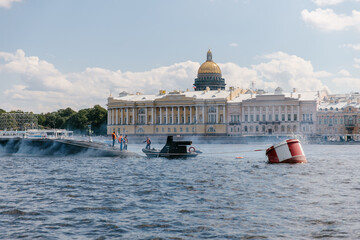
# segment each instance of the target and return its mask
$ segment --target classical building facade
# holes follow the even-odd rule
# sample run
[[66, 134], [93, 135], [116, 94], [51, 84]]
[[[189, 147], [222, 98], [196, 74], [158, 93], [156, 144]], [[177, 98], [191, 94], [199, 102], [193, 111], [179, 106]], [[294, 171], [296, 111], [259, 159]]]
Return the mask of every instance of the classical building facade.
[[120, 134], [149, 135], [166, 135], [170, 134], [193, 135], [226, 135], [226, 104], [229, 99], [236, 94], [242, 89], [222, 90], [211, 91], [208, 87], [205, 91], [184, 91], [186, 92], [174, 91], [166, 94], [165, 91], [160, 91], [158, 95], [153, 95], [131, 94], [123, 93], [116, 97], [108, 97], [108, 120], [107, 133], [110, 134], [114, 131]]
[[220, 67], [212, 60], [212, 54], [210, 50], [208, 50], [207, 55], [207, 60], [200, 67], [198, 71], [197, 77], [194, 84], [195, 91], [202, 91], [206, 89], [207, 87], [211, 90], [225, 90], [225, 80], [222, 76]]
[[277, 92], [275, 93], [257, 94], [252, 92], [244, 95], [239, 95], [228, 102], [228, 117], [229, 121], [227, 127], [228, 135], [235, 136], [253, 136], [276, 135], [284, 135], [303, 134], [310, 135], [316, 133], [316, 110], [318, 102], [318, 92], [299, 93], [295, 92], [287, 93]]
[[331, 101], [333, 100], [323, 102], [319, 105], [317, 115], [318, 126], [317, 131], [320, 135], [326, 136], [332, 140], [336, 141], [345, 140], [344, 135], [348, 137], [352, 135], [352, 139], [360, 140], [360, 103], [360, 99], [355, 99], [355, 103], [349, 98], [338, 101]]

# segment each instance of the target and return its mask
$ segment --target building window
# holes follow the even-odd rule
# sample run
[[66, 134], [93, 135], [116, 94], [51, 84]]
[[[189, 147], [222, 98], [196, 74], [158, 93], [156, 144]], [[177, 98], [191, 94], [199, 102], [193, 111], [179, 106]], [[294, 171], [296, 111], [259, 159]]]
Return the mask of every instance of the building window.
[[265, 126], [262, 126], [262, 132], [265, 132]]
[[167, 124], [166, 117], [165, 115], [163, 118], [163, 124]]
[[211, 127], [209, 127], [208, 130], [208, 132], [216, 132], [215, 128]]
[[180, 128], [180, 132], [183, 132], [183, 128], [181, 126]]
[[282, 121], [285, 121], [285, 114], [282, 114]]
[[188, 116], [188, 122], [190, 125], [191, 121], [190, 116]]
[[275, 121], [279, 121], [279, 117], [278, 114], [275, 114]]
[[293, 117], [294, 117], [294, 121], [297, 121], [297, 114], [294, 114]]
[[184, 124], [184, 118], [183, 115], [181, 119], [183, 124]]
[[174, 128], [174, 132], [177, 132], [177, 130], [178, 129]]
[[162, 128], [162, 132], [164, 132], [164, 128]]
[[168, 128], [168, 132], [171, 132], [171, 130], [172, 129]]
[[172, 120], [172, 116], [170, 116], [169, 119], [169, 123], [172, 124], [173, 124]]
[[176, 124], [178, 124], [178, 121], [179, 119], [177, 115], [175, 119]]
[[156, 132], [159, 132], [159, 130], [160, 129], [156, 128]]
[[211, 123], [216, 123], [216, 115], [214, 114], [209, 114], [208, 117], [208, 122]]
[[250, 121], [253, 122], [254, 122], [254, 115], [250, 115]]
[[189, 132], [189, 128], [187, 126], [186, 128], [186, 132]]
[[260, 131], [259, 130], [258, 126], [256, 126], [256, 132]]
[[193, 127], [192, 130], [192, 132], [195, 132], [195, 127]]
[[288, 114], [288, 121], [291, 121], [291, 114]]
[[262, 121], [266, 121], [266, 115], [264, 113], [262, 116]]
[[208, 112], [211, 113], [216, 113], [216, 108], [212, 106], [213, 107], [209, 107]]
[[248, 122], [248, 115], [245, 115], [245, 122]]
[[257, 122], [260, 121], [260, 116], [258, 115], [256, 115], [256, 120]]
[[244, 126], [244, 131], [247, 132], [248, 130], [247, 126]]
[[284, 132], [285, 131], [285, 127], [283, 126], [281, 126], [281, 132]]
[[144, 124], [145, 122], [145, 116], [143, 115], [139, 115], [138, 123], [140, 124]]
[[269, 114], [269, 121], [272, 121], [272, 114]]

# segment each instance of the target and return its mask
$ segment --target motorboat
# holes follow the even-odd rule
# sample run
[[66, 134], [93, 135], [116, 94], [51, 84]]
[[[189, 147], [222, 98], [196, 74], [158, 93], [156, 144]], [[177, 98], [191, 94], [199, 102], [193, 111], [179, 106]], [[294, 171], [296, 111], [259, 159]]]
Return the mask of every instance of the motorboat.
[[[155, 148], [149, 149], [143, 148], [142, 150], [146, 155], [147, 157], [152, 158], [160, 157], [173, 158], [182, 158], [195, 157], [201, 152], [195, 149], [192, 145], [192, 141], [175, 141], [173, 140], [173, 136], [168, 136], [167, 139], [165, 146], [160, 150]], [[190, 146], [189, 148], [187, 147]]]

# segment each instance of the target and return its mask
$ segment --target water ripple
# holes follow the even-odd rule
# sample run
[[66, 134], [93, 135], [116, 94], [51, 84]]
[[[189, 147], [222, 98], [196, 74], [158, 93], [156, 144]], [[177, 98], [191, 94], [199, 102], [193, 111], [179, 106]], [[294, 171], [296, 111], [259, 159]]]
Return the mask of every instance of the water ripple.
[[[358, 199], [360, 162], [355, 158], [360, 152], [357, 146], [322, 146], [304, 145], [304, 150], [308, 157], [309, 163], [300, 165], [280, 165], [268, 164], [262, 152], [243, 154], [244, 159], [238, 160], [232, 154], [200, 156], [196, 159], [178, 160], [137, 158], [133, 159], [74, 157], [49, 158], [23, 155], [11, 156], [1, 156], [0, 185], [0, 239], [34, 238], [47, 239], [227, 239], [302, 239], [333, 238], [360, 239], [360, 230], [358, 211], [360, 204]], [[260, 148], [254, 145], [199, 145], [203, 153], [220, 151], [233, 152], [237, 149], [244, 151]], [[327, 152], [338, 152], [332, 159], [327, 158]]]

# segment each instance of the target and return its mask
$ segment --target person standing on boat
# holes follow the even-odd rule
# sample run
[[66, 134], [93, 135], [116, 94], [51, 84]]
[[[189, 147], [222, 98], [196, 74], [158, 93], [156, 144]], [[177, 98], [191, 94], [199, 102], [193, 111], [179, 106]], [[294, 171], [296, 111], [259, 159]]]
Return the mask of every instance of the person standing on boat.
[[116, 137], [117, 139], [116, 135], [115, 130], [112, 134], [112, 138], [113, 142], [112, 145], [114, 148]]
[[127, 136], [126, 134], [123, 140], [124, 144], [124, 150], [127, 150], [128, 140]]
[[119, 135], [118, 141], [120, 145], [120, 151], [122, 151], [123, 147], [123, 138], [121, 134], [120, 133], [120, 137]]
[[148, 136], [145, 142], [146, 142], [146, 149], [150, 149], [151, 141], [149, 137]]

